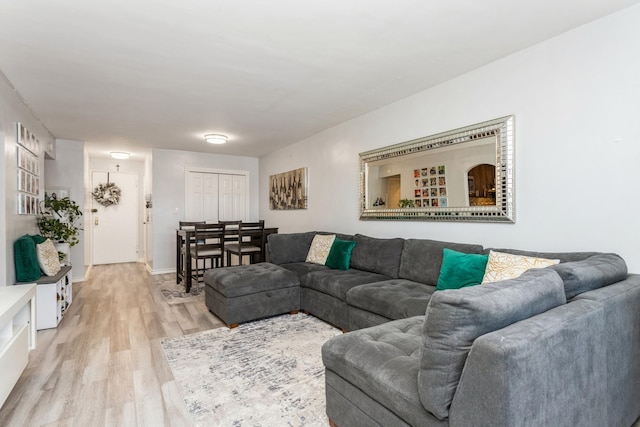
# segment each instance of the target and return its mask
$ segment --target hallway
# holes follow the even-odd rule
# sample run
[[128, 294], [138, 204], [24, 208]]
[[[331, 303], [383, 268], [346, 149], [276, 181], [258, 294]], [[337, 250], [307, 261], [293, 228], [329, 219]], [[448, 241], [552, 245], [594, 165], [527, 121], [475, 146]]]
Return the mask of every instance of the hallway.
[[93, 266], [87, 282], [73, 284], [74, 299], [58, 328], [39, 331], [37, 337], [37, 348], [31, 352], [28, 366], [0, 412], [0, 425], [7, 427], [38, 426], [189, 426], [191, 423], [159, 342], [160, 338], [184, 335], [223, 326], [220, 320], [207, 311], [203, 301], [168, 304], [150, 274], [138, 263]]

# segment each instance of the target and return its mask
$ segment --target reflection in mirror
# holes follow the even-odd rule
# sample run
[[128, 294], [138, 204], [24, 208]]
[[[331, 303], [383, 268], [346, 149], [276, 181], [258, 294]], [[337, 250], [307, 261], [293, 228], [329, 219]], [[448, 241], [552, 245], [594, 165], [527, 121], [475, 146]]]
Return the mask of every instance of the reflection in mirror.
[[474, 167], [467, 173], [469, 198], [468, 196], [468, 206], [477, 206], [496, 205], [495, 178], [495, 165], [485, 164], [481, 164]]
[[513, 138], [514, 116], [508, 116], [459, 129], [367, 152], [360, 154], [361, 168], [361, 219], [480, 221], [514, 221], [513, 155]]

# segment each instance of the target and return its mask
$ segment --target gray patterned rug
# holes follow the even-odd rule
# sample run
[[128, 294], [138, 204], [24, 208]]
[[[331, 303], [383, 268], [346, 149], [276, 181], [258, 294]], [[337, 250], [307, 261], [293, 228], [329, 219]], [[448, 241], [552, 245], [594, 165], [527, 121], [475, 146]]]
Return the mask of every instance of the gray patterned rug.
[[177, 284], [175, 272], [170, 274], [165, 274], [154, 276], [154, 284], [158, 286], [161, 292], [168, 304], [175, 304], [201, 300], [204, 301], [204, 294], [205, 296], [204, 285], [200, 283], [197, 290], [195, 285], [191, 289], [189, 293], [186, 293], [184, 284]]
[[264, 427], [269, 426], [325, 426], [329, 424], [325, 412], [324, 373], [320, 350], [323, 343], [332, 337], [341, 334], [339, 330], [314, 317], [303, 314], [281, 316], [244, 324], [235, 329], [221, 328], [184, 336], [162, 339], [161, 343], [194, 424], [200, 426]]

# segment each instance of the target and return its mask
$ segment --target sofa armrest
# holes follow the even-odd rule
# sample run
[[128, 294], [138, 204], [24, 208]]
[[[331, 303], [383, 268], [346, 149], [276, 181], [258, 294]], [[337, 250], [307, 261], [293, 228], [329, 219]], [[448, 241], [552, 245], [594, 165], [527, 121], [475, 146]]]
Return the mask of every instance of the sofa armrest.
[[474, 341], [452, 402], [449, 421], [451, 426], [529, 426], [533, 425], [574, 426], [598, 426], [607, 425], [606, 394], [607, 390], [605, 336], [605, 316], [601, 305], [590, 301], [575, 301], [483, 336]]

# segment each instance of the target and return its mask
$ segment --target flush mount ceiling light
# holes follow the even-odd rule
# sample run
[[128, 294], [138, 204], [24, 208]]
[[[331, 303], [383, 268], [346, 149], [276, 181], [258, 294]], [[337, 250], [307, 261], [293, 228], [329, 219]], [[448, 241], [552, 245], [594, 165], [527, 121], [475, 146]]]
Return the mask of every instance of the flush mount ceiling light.
[[214, 144], [225, 144], [228, 140], [228, 136], [220, 134], [206, 134], [204, 137], [206, 142]]
[[111, 157], [115, 159], [127, 159], [130, 157], [130, 153], [126, 152], [110, 152]]

